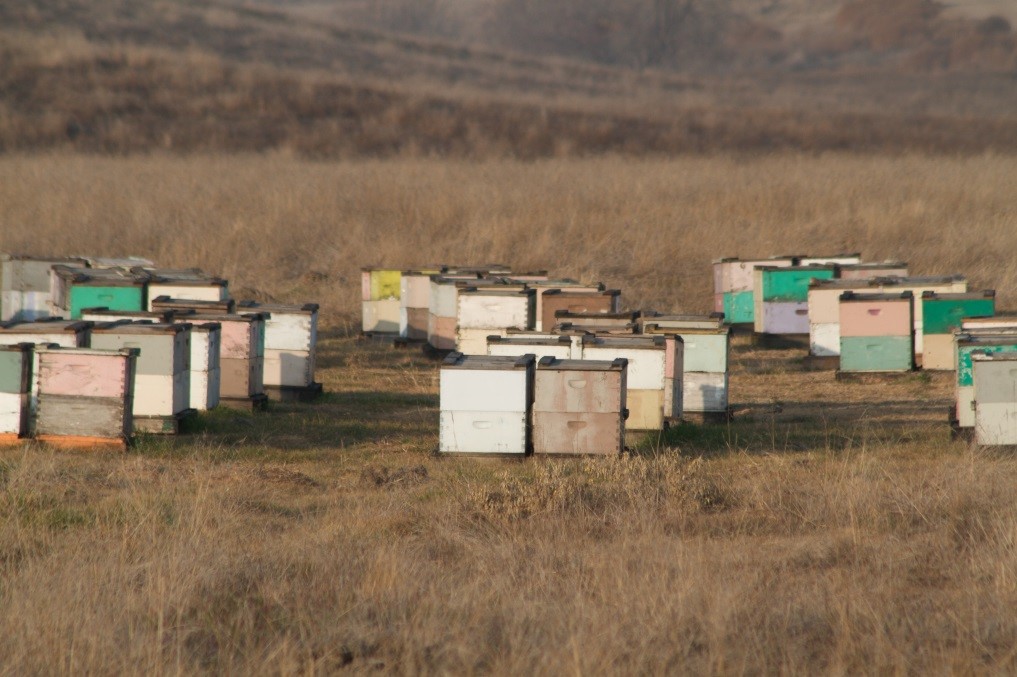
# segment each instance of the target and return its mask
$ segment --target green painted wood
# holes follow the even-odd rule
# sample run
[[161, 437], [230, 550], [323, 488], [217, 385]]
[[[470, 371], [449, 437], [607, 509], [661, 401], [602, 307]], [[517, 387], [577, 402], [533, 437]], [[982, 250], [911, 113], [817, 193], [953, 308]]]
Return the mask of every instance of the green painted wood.
[[834, 269], [801, 270], [797, 269], [778, 269], [763, 272], [762, 279], [763, 284], [762, 295], [763, 301], [807, 301], [809, 282], [814, 279], [834, 279]]
[[399, 299], [401, 294], [401, 271], [397, 270], [374, 270], [370, 272], [371, 280], [371, 300], [379, 300], [391, 298]]
[[913, 368], [913, 344], [910, 337], [841, 337], [841, 351], [840, 370], [847, 372], [891, 372], [908, 371]]
[[958, 360], [957, 383], [959, 387], [973, 386], [974, 382], [973, 377], [971, 352], [977, 351], [983, 351], [990, 354], [1001, 353], [1008, 353], [1017, 352], [1017, 337], [1014, 337], [1014, 344], [981, 344], [975, 343], [958, 346]]
[[725, 315], [725, 322], [729, 324], [753, 323], [754, 319], [754, 312], [753, 291], [745, 291], [743, 292], [727, 292], [723, 294], [723, 311]]
[[88, 308], [104, 306], [111, 310], [130, 311], [144, 311], [144, 290], [142, 286], [120, 286], [112, 287], [75, 285], [70, 288], [70, 313], [71, 319], [80, 319], [82, 310]]
[[19, 393], [24, 392], [23, 374], [24, 370], [24, 357], [26, 353], [19, 350], [0, 350], [0, 393]]
[[995, 299], [990, 297], [979, 299], [922, 299], [923, 332], [927, 334], [947, 334], [959, 329], [963, 318], [981, 317], [989, 317], [995, 315]]

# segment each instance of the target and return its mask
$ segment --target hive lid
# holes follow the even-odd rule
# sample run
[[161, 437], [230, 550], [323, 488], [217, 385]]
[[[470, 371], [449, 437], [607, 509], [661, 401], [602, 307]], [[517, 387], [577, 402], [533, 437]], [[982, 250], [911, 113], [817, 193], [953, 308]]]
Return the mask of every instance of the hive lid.
[[212, 286], [225, 287], [229, 285], [226, 279], [209, 275], [196, 268], [190, 269], [156, 269], [148, 271], [151, 276], [150, 283], [165, 284], [177, 286]]
[[972, 361], [977, 362], [1017, 362], [1017, 353], [1007, 352], [995, 352], [975, 350], [970, 353]]
[[770, 266], [764, 265], [755, 267], [756, 271], [787, 273], [798, 272], [832, 271], [839, 269], [837, 264], [808, 264], [810, 265], [775, 266]]
[[861, 258], [861, 252], [843, 252], [827, 255], [809, 255], [811, 254], [797, 256], [800, 259], [828, 259], [851, 258]]
[[989, 327], [995, 327], [1011, 325], [1017, 326], [1017, 315], [1013, 314], [998, 314], [988, 317], [970, 317], [962, 318], [962, 322], [968, 322], [976, 324], [981, 324], [985, 323]]
[[587, 325], [579, 325], [569, 322], [556, 324], [553, 328], [555, 332], [566, 334], [597, 334], [620, 335], [629, 335], [638, 333], [638, 325], [635, 323], [629, 323], [614, 325], [597, 325], [593, 324]]
[[875, 277], [865, 279], [828, 279], [814, 278], [809, 281], [809, 290], [839, 290], [864, 289], [872, 287], [879, 287], [883, 278]]
[[517, 287], [513, 285], [498, 286], [490, 287], [485, 286], [479, 287], [471, 286], [461, 287], [459, 291], [460, 297], [467, 296], [511, 297], [522, 296], [533, 296], [536, 290], [528, 289], [524, 286]]
[[25, 261], [45, 263], [50, 263], [56, 265], [63, 264], [72, 267], [87, 267], [87, 262], [84, 258], [76, 257], [42, 256], [21, 254], [17, 253], [0, 253], [0, 262], [7, 261]]
[[135, 256], [128, 256], [126, 257], [79, 257], [86, 261], [90, 267], [94, 269], [115, 268], [123, 268], [128, 269], [137, 267], [144, 268], [154, 268], [156, 265], [154, 261], [147, 258]]
[[534, 354], [527, 354], [517, 357], [488, 356], [468, 355], [454, 351], [446, 357], [441, 365], [443, 369], [497, 370], [526, 369], [535, 364], [536, 358]]
[[283, 313], [293, 314], [297, 313], [312, 314], [318, 312], [319, 308], [319, 304], [315, 303], [295, 304], [273, 303], [263, 303], [250, 300], [239, 301], [236, 306], [238, 310], [263, 312], [284, 314]]
[[861, 270], [889, 268], [907, 268], [909, 263], [902, 261], [885, 261], [881, 262], [866, 262], [851, 264], [841, 264], [840, 269]]
[[752, 258], [726, 257], [714, 260], [713, 263], [742, 263], [755, 265], [778, 261], [789, 261], [796, 263], [804, 255], [776, 255], [776, 256]]
[[643, 328], [644, 333], [649, 334], [682, 335], [725, 336], [731, 333], [731, 327], [684, 327], [662, 326], [652, 323], [646, 323]]
[[128, 348], [104, 349], [76, 347], [72, 348], [64, 347], [54, 344], [39, 344], [34, 346], [36, 353], [58, 353], [78, 355], [109, 356], [114, 355], [118, 355], [126, 357], [139, 356], [141, 351], [139, 348]]
[[895, 301], [912, 301], [914, 294], [910, 291], [906, 291], [898, 293], [859, 293], [848, 291], [840, 295], [840, 303], [863, 302], [877, 302], [882, 301], [886, 302]]
[[618, 320], [620, 321], [635, 322], [641, 318], [641, 310], [629, 311], [614, 313], [584, 312], [576, 312], [565, 309], [560, 309], [555, 311], [555, 318], [572, 319]]
[[213, 313], [228, 314], [233, 312], [235, 307], [235, 301], [231, 299], [220, 301], [200, 300], [180, 299], [167, 296], [159, 296], [151, 300], [152, 308], [182, 310], [192, 310], [199, 313]]
[[508, 275], [512, 272], [510, 267], [504, 264], [498, 263], [490, 263], [474, 266], [466, 266], [450, 265], [446, 267], [446, 272], [454, 274], [473, 273], [481, 276], [494, 275]]
[[881, 284], [888, 286], [892, 285], [897, 286], [924, 286], [946, 284], [961, 282], [966, 282], [966, 276], [957, 274], [959, 275], [936, 276], [916, 277], [904, 277], [888, 276], [875, 278]]
[[621, 295], [621, 290], [615, 289], [606, 289], [595, 291], [585, 291], [573, 288], [566, 287], [560, 288], [545, 289], [541, 293], [544, 297], [553, 296], [569, 296], [580, 297], [593, 295], [616, 296]]
[[139, 269], [129, 269], [120, 267], [106, 268], [79, 268], [61, 265], [57, 265], [52, 268], [53, 273], [63, 280], [73, 285], [80, 286], [125, 287], [143, 286], [152, 278], [146, 271]]
[[923, 301], [928, 300], [937, 301], [935, 300], [949, 301], [994, 299], [996, 295], [995, 290], [981, 290], [983, 291], [942, 293], [930, 291], [923, 291], [921, 297]]
[[561, 359], [548, 356], [541, 358], [537, 364], [538, 370], [583, 371], [623, 371], [629, 362], [626, 358], [616, 358], [610, 361], [606, 360], [589, 360]]
[[252, 323], [260, 321], [265, 321], [271, 317], [271, 313], [263, 312], [225, 313], [216, 313], [198, 312], [191, 315], [186, 315], [187, 322], [217, 322], [221, 323], [230, 322], [241, 322]]
[[0, 324], [0, 332], [34, 334], [42, 334], [59, 332], [76, 333], [87, 330], [93, 326], [93, 322], [74, 320], [65, 320], [57, 318], [52, 318], [26, 322], [9, 321]]
[[571, 345], [571, 341], [569, 337], [565, 336], [553, 336], [543, 335], [530, 337], [528, 336], [512, 335], [506, 336], [492, 335], [487, 337], [488, 344], [497, 343], [509, 345], [540, 346], [553, 346], [560, 345], [567, 346]]
[[536, 289], [564, 287], [588, 288], [594, 291], [601, 291], [606, 287], [601, 283], [594, 284], [581, 282], [570, 278], [559, 278], [557, 279], [531, 280], [526, 281], [528, 285]]
[[113, 316], [135, 318], [139, 320], [158, 320], [170, 317], [185, 315], [194, 312], [187, 310], [177, 310], [173, 309], [155, 312], [151, 311], [131, 311], [111, 310], [107, 307], [93, 307], [81, 309], [82, 315], [88, 314], [95, 315], [109, 315]]
[[412, 276], [419, 276], [428, 277], [440, 274], [446, 271], [447, 267], [443, 265], [434, 265], [436, 266], [413, 268], [400, 271], [401, 275], [405, 277]]
[[98, 323], [92, 329], [92, 334], [103, 334], [112, 333], [146, 335], [151, 334], [176, 334], [191, 329], [192, 325], [190, 322], [164, 323], [158, 323], [147, 321], [138, 321], [134, 322], [123, 320], [118, 322]]
[[965, 330], [961, 332], [954, 332], [954, 338], [955, 342], [958, 346], [965, 345], [1013, 345], [1017, 344], [1017, 326], [1013, 329], [999, 329], [991, 331], [985, 330]]
[[582, 341], [584, 349], [587, 347], [602, 348], [633, 349], [649, 349], [653, 350], [664, 349], [667, 340], [664, 335], [642, 336], [600, 336], [592, 335], [583, 337]]

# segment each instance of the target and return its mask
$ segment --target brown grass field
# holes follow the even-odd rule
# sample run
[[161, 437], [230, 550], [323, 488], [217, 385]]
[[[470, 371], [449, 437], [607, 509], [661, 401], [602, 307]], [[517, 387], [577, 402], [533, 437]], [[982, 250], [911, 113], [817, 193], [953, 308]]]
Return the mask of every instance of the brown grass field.
[[1017, 461], [1009, 451], [981, 450], [950, 438], [945, 411], [952, 395], [950, 375], [920, 373], [893, 381], [837, 382], [831, 372], [803, 372], [800, 351], [761, 351], [736, 342], [730, 394], [739, 411], [729, 426], [682, 425], [663, 436], [629, 439], [634, 455], [614, 460], [510, 461], [437, 457], [437, 366], [420, 354], [357, 340], [360, 265], [497, 261], [617, 284], [628, 306], [701, 312], [710, 306], [710, 259], [726, 255], [861, 250], [868, 259], [903, 257], [917, 274], [966, 273], [974, 288], [996, 287], [1002, 308], [1016, 308], [1017, 158], [1009, 156], [796, 155], [479, 162], [424, 160], [309, 162], [282, 155], [105, 158], [71, 155], [0, 157], [0, 251], [146, 255], [167, 266], [195, 265], [230, 278], [236, 295], [323, 303], [319, 375], [328, 393], [316, 404], [277, 404], [261, 415], [212, 412], [177, 439], [142, 438], [128, 454], [58, 451], [33, 444], [0, 454], [0, 674], [144, 673], [323, 674], [338, 670], [460, 674], [735, 673], [1013, 673], [1017, 668]]

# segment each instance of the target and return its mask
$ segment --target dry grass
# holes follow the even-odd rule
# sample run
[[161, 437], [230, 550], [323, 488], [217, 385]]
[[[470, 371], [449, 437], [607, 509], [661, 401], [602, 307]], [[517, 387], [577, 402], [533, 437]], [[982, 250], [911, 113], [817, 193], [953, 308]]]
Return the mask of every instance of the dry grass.
[[1014, 306], [1014, 157], [789, 157], [467, 163], [424, 161], [310, 163], [277, 157], [112, 160], [81, 157], [11, 157], [0, 160], [0, 250], [130, 253], [153, 256], [169, 266], [196, 263], [273, 297], [325, 301], [328, 328], [319, 364], [328, 395], [314, 405], [278, 405], [259, 417], [217, 412], [178, 440], [144, 439], [127, 455], [58, 452], [36, 445], [0, 455], [0, 673], [142, 672], [327, 673], [340, 668], [408, 673], [859, 672], [1012, 672], [1017, 670], [1017, 462], [1010, 453], [980, 451], [950, 440], [944, 412], [951, 393], [949, 376], [916, 376], [886, 383], [837, 383], [831, 373], [801, 373], [800, 353], [758, 351], [736, 344], [731, 396], [740, 412], [728, 427], [683, 426], [664, 437], [629, 440], [639, 451], [633, 458], [604, 461], [507, 462], [437, 457], [437, 369], [420, 355], [341, 337], [356, 320], [360, 264], [495, 259], [605, 280], [622, 286], [630, 305], [651, 303], [665, 309], [705, 309], [709, 304], [709, 259], [725, 254], [860, 249], [870, 256], [903, 256], [917, 272], [967, 272], [976, 285], [998, 287], [1002, 305]]

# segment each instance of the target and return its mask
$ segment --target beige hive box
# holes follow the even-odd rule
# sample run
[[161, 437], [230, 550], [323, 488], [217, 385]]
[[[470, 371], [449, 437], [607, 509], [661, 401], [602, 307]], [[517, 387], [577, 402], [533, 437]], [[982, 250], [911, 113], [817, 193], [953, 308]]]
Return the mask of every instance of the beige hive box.
[[840, 372], [906, 372], [914, 369], [913, 333], [912, 335], [914, 306], [911, 292], [906, 291], [894, 294], [860, 294], [848, 291], [842, 294], [840, 304], [840, 329], [841, 339]]
[[452, 352], [443, 362], [440, 369], [440, 453], [488, 454], [522, 456], [528, 454], [532, 450], [530, 416], [532, 404], [535, 358], [532, 354], [519, 357], [470, 356]]
[[839, 266], [838, 278], [845, 280], [868, 280], [880, 277], [907, 277], [909, 272], [907, 263], [898, 261], [886, 261], [884, 262], [873, 262]]
[[30, 396], [33, 372], [33, 344], [26, 343], [10, 346], [0, 346], [0, 447], [18, 443], [21, 438], [28, 435]]
[[993, 354], [975, 350], [971, 357], [974, 383], [975, 441], [981, 446], [1017, 446], [1017, 354], [1009, 353], [999, 353]]
[[126, 448], [133, 433], [133, 400], [136, 377], [135, 368], [140, 351], [135, 348], [105, 350], [51, 346], [35, 346], [33, 387], [34, 393], [29, 425], [31, 435], [41, 441], [55, 446], [89, 448], [105, 447]]
[[255, 312], [267, 313], [265, 326], [264, 371], [263, 383], [266, 395], [273, 399], [284, 401], [297, 401], [314, 399], [322, 393], [322, 385], [315, 381], [317, 334], [319, 306], [313, 303], [301, 304], [258, 303], [253, 301], [245, 301], [238, 304], [238, 313]]
[[179, 432], [181, 420], [193, 414], [195, 410], [190, 407], [190, 366], [192, 325], [188, 323], [158, 323], [121, 321], [96, 325], [91, 331], [90, 342], [92, 349], [109, 350], [135, 348], [139, 350], [135, 374], [133, 414], [135, 430], [154, 433], [174, 434]]
[[230, 298], [227, 281], [221, 278], [208, 275], [195, 268], [190, 269], [157, 269], [150, 271], [151, 278], [148, 283], [148, 310], [152, 311], [152, 299], [165, 296], [176, 299], [222, 302]]
[[533, 454], [604, 455], [618, 455], [625, 449], [626, 388], [627, 360], [617, 359], [610, 362], [587, 360], [567, 360], [545, 357], [539, 361], [534, 378], [534, 399], [532, 411]]
[[721, 329], [725, 328], [724, 314], [720, 312], [711, 313], [707, 315], [697, 314], [670, 314], [651, 311], [640, 314], [638, 321], [641, 333], [647, 333], [646, 326], [653, 325], [656, 329], [656, 333], [668, 333], [668, 330], [677, 329]]
[[508, 288], [496, 287], [483, 288], [469, 287], [460, 289], [457, 302], [456, 351], [466, 354], [485, 355], [487, 347], [487, 336], [504, 334], [509, 327], [533, 328], [535, 301], [535, 290], [508, 286]]
[[533, 354], [539, 359], [546, 357], [551, 357], [559, 359], [571, 359], [573, 355], [573, 341], [571, 337], [563, 336], [530, 337], [526, 336], [506, 336], [492, 335], [487, 337], [487, 354], [491, 356], [518, 357], [527, 354]]
[[[840, 296], [847, 291], [861, 293], [880, 293], [879, 281], [864, 279], [838, 279], [824, 280], [817, 279], [811, 281], [808, 288], [807, 307], [809, 322], [809, 344], [810, 356], [817, 358], [837, 358], [840, 354]], [[836, 367], [836, 360], [830, 366]]]

